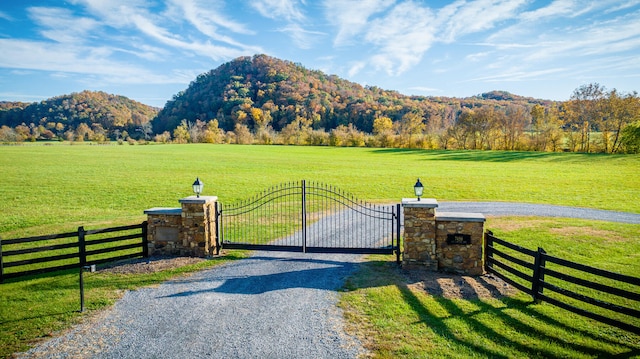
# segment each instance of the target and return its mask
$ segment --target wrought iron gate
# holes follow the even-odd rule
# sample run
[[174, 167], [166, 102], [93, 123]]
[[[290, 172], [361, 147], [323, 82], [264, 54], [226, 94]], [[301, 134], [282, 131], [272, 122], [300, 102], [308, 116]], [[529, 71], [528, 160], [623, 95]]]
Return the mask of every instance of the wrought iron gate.
[[329, 253], [395, 254], [399, 262], [400, 214], [400, 205], [374, 205], [357, 199], [353, 196], [332, 186], [324, 184], [303, 181], [285, 183], [272, 187], [246, 200], [230, 204], [220, 203], [217, 219], [221, 246], [227, 249], [242, 249]]

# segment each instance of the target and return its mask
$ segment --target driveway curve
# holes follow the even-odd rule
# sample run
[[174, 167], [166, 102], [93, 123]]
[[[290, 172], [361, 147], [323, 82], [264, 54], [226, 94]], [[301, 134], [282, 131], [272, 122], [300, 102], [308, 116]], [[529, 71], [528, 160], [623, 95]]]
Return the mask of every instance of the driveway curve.
[[[345, 279], [356, 271], [363, 257], [359, 255], [339, 254], [309, 254], [256, 251], [252, 257], [199, 272], [194, 275], [166, 282], [156, 287], [127, 292], [112, 308], [101, 313], [95, 318], [75, 327], [63, 335], [45, 342], [18, 356], [22, 358], [310, 358], [354, 358], [365, 352], [358, 340], [345, 334], [342, 314], [336, 305]], [[437, 210], [456, 212], [479, 212], [488, 215], [512, 215], [580, 218], [640, 224], [640, 214], [636, 214], [559, 206], [494, 202], [441, 202]]]
[[587, 219], [626, 223], [636, 224], [640, 224], [640, 214], [586, 208], [551, 205], [502, 202], [439, 202], [438, 211], [463, 212], [473, 212], [482, 213], [486, 215], [501, 216], [527, 216], [558, 217]]

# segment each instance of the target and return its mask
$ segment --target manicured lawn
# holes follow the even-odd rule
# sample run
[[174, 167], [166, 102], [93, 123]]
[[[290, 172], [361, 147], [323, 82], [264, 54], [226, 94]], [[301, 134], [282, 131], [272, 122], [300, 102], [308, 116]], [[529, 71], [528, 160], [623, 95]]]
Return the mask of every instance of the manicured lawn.
[[[534, 304], [529, 296], [522, 293], [502, 297], [465, 299], [444, 297], [439, 291], [429, 292], [412, 285], [413, 281], [387, 257], [372, 257], [371, 261], [364, 263], [358, 273], [347, 281], [340, 305], [344, 310], [350, 332], [359, 336], [376, 358], [561, 358], [640, 357], [640, 336], [576, 315], [546, 303]], [[640, 274], [640, 243], [638, 239], [639, 225], [554, 219], [492, 218], [487, 224], [500, 237], [529, 248], [541, 245], [549, 252], [564, 258], [634, 276]], [[457, 285], [461, 287], [466, 284], [461, 280]]]
[[418, 176], [425, 185], [425, 196], [445, 200], [513, 201], [569, 205], [640, 213], [640, 180], [640, 156], [520, 152], [476, 151], [437, 151], [355, 148], [276, 146], [201, 145], [100, 146], [96, 145], [16, 146], [0, 146], [0, 166], [2, 173], [0, 180], [0, 237], [9, 238], [58, 232], [92, 224], [103, 227], [114, 221], [134, 223], [142, 221], [144, 209], [160, 206], [177, 207], [179, 198], [191, 195], [191, 184], [198, 175], [205, 184], [204, 195], [215, 195], [225, 202], [243, 199], [270, 186], [284, 182], [303, 179], [328, 183], [366, 200], [378, 202], [398, 202], [401, 198], [413, 196], [412, 187]]
[[[77, 146], [61, 145], [51, 146], [27, 145], [23, 146], [0, 146], [0, 214], [0, 238], [13, 238], [72, 231], [81, 225], [89, 229], [139, 223], [145, 219], [142, 210], [153, 207], [178, 207], [178, 199], [191, 195], [191, 184], [198, 175], [205, 184], [204, 195], [216, 195], [223, 203], [243, 199], [272, 185], [300, 179], [328, 183], [368, 201], [390, 203], [413, 196], [412, 187], [418, 176], [425, 186], [425, 195], [442, 201], [461, 200], [508, 201], [560, 204], [640, 213], [640, 156], [514, 152], [436, 151], [356, 148], [222, 145]], [[526, 297], [519, 296], [484, 302], [449, 300], [410, 290], [386, 258], [372, 261], [351, 281], [343, 302], [348, 317], [381, 345], [375, 351], [381, 357], [477, 356], [481, 357], [604, 356], [638, 351], [638, 338], [558, 311], [549, 305], [531, 305]], [[638, 274], [638, 225], [598, 224], [576, 221], [510, 218], [491, 220], [487, 227], [506, 239], [531, 248], [542, 245], [549, 253], [582, 255], [586, 262], [631, 275]], [[83, 319], [78, 311], [78, 274], [74, 272], [0, 284], [0, 359], [25, 348], [32, 340], [43, 337]], [[87, 276], [87, 307], [93, 311], [112, 304], [123, 291], [160, 282], [176, 275], [220, 263], [218, 259], [200, 264], [150, 275], [91, 274]], [[227, 259], [239, 258], [243, 254], [235, 253]]]

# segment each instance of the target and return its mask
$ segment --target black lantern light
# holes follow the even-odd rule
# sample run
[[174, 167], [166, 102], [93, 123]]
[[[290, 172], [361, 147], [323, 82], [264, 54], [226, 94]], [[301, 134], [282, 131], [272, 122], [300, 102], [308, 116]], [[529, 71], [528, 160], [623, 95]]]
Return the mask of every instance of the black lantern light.
[[197, 177], [195, 181], [192, 185], [193, 190], [197, 197], [199, 198], [200, 193], [202, 193], [204, 185], [204, 183], [200, 181], [198, 177]]
[[414, 192], [418, 199], [418, 201], [420, 201], [420, 197], [422, 196], [424, 188], [418, 177], [416, 184], [414, 186]]

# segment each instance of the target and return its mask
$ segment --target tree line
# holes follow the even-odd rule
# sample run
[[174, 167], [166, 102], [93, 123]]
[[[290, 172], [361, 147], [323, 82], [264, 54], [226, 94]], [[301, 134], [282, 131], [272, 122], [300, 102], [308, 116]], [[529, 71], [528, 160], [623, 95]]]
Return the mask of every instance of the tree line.
[[9, 102], [0, 102], [0, 142], [15, 142], [45, 140], [87, 141], [105, 142], [112, 140], [129, 140], [150, 139], [152, 134], [151, 121], [158, 113], [158, 109], [145, 105], [122, 96], [108, 94], [103, 92], [85, 91], [59, 96], [44, 101], [33, 103]]
[[578, 87], [568, 101], [556, 102], [523, 97], [499, 90], [464, 99], [441, 97], [408, 96], [371, 86], [364, 87], [322, 72], [309, 70], [297, 64], [263, 55], [236, 59], [197, 77], [186, 90], [176, 94], [160, 111], [118, 96], [87, 92], [68, 97], [59, 97], [40, 104], [0, 103], [0, 142], [48, 139], [134, 142], [149, 141], [168, 143], [218, 143], [359, 146], [436, 149], [470, 149], [601, 152], [606, 153], [638, 153], [640, 149], [640, 102], [637, 93], [621, 93], [594, 83]]

